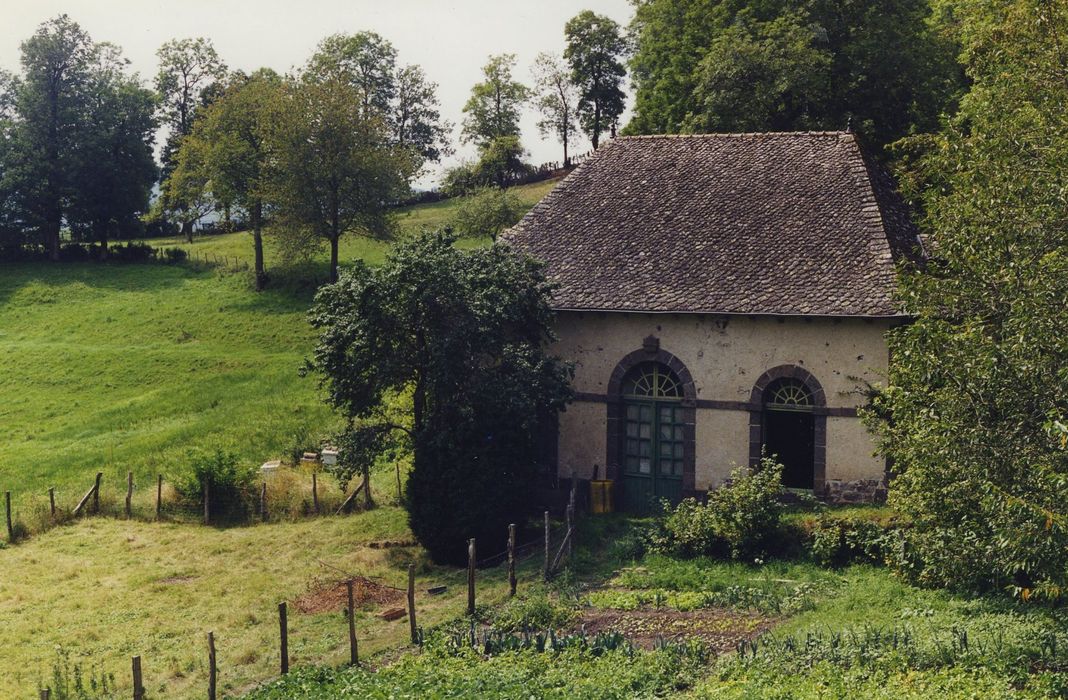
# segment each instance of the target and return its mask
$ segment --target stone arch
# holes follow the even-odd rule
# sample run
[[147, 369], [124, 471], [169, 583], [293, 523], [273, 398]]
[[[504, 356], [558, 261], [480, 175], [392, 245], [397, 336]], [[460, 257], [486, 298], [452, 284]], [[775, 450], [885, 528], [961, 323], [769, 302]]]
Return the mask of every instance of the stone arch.
[[695, 480], [695, 433], [697, 390], [691, 373], [682, 361], [672, 354], [660, 348], [659, 340], [651, 335], [644, 340], [642, 348], [629, 353], [621, 359], [612, 372], [607, 385], [607, 407], [606, 478], [615, 481], [617, 492], [621, 487], [622, 468], [621, 461], [624, 415], [624, 405], [622, 391], [623, 380], [631, 369], [644, 362], [657, 362], [672, 370], [682, 383], [683, 397], [681, 404], [683, 411], [683, 474], [682, 487], [683, 497], [696, 495]]
[[813, 415], [813, 443], [814, 447], [813, 462], [813, 492], [818, 496], [826, 493], [826, 396], [819, 381], [806, 369], [793, 365], [780, 365], [765, 372], [756, 381], [751, 392], [750, 401], [749, 444], [749, 466], [753, 467], [759, 464], [764, 440], [764, 418], [765, 390], [776, 380], [787, 378], [800, 381], [809, 391], [814, 408]]

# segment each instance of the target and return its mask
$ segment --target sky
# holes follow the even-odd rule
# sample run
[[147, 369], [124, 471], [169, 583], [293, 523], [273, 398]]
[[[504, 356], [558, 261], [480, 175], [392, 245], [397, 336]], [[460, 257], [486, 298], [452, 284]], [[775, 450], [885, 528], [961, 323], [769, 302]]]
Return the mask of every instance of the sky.
[[[422, 66], [432, 81], [438, 82], [442, 116], [454, 124], [454, 141], [458, 142], [462, 109], [472, 85], [481, 79], [481, 68], [490, 54], [513, 53], [517, 55], [516, 77], [530, 86], [530, 68], [538, 52], [564, 50], [563, 27], [567, 20], [587, 8], [626, 24], [633, 13], [628, 0], [169, 0], [0, 0], [0, 69], [19, 70], [19, 45], [43, 22], [65, 12], [96, 40], [119, 44], [134, 70], [150, 83], [158, 68], [155, 51], [169, 39], [207, 36], [230, 68], [250, 71], [263, 65], [283, 73], [304, 63], [324, 36], [340, 33], [374, 30], [395, 44], [400, 64], [414, 63]], [[527, 108], [522, 124], [522, 138], [533, 163], [562, 160], [562, 147], [553, 139], [542, 139], [537, 130], [535, 113]], [[446, 165], [474, 155], [470, 146], [458, 148]], [[424, 187], [433, 184], [439, 174], [432, 171], [417, 184]], [[571, 149], [575, 155], [590, 149], [584, 138]]]

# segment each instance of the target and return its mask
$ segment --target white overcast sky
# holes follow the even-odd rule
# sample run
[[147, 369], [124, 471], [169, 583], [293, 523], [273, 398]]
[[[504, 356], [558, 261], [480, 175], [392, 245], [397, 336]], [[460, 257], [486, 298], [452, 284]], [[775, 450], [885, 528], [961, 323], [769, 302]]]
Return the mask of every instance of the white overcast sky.
[[[249, 70], [266, 65], [282, 73], [304, 63], [322, 38], [332, 33], [374, 30], [391, 41], [398, 50], [400, 63], [418, 63], [438, 85], [443, 116], [454, 124], [457, 137], [462, 108], [472, 84], [480, 79], [480, 69], [490, 54], [509, 52], [518, 55], [517, 77], [530, 85], [530, 66], [539, 51], [563, 51], [563, 26], [568, 19], [586, 8], [609, 16], [625, 26], [633, 12], [627, 0], [286, 0], [0, 0], [0, 69], [19, 70], [19, 46], [40, 23], [65, 12], [96, 40], [117, 43], [146, 83], [157, 73], [156, 48], [169, 39], [199, 36], [209, 37], [230, 68]], [[523, 139], [533, 163], [561, 160], [561, 147], [553, 140], [541, 140], [532, 111], [528, 109], [523, 121]], [[572, 152], [584, 152], [590, 146], [583, 140]], [[473, 151], [460, 148], [451, 162]]]

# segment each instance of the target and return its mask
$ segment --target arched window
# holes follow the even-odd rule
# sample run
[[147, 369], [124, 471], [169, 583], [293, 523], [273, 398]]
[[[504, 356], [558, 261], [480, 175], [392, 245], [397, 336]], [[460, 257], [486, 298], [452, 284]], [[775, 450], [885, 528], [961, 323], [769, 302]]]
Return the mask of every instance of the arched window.
[[764, 392], [765, 405], [773, 410], [788, 411], [811, 411], [813, 407], [813, 399], [810, 389], [801, 381], [794, 378], [784, 378], [773, 381]]
[[656, 362], [648, 362], [637, 365], [624, 377], [622, 394], [626, 397], [660, 400], [681, 400], [683, 396], [682, 384], [677, 375], [668, 368]]

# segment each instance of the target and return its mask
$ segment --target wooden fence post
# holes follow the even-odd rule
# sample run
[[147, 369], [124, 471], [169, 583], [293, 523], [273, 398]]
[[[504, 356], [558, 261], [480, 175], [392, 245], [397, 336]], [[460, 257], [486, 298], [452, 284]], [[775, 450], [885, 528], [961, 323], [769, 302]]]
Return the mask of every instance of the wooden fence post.
[[267, 503], [267, 486], [265, 480], [262, 484], [260, 499], [260, 513], [262, 521], [266, 522], [268, 518]]
[[415, 564], [409, 564], [408, 571], [408, 588], [407, 592], [411, 639], [413, 644], [419, 643], [415, 606]]
[[280, 637], [280, 660], [281, 674], [284, 675], [288, 673], [289, 668], [288, 645], [287, 614], [287, 607], [285, 601], [279, 603], [278, 609], [279, 615]]
[[128, 471], [127, 490], [125, 502], [125, 515], [127, 519], [132, 518], [132, 506], [133, 484], [133, 475], [132, 471]]
[[216, 700], [217, 670], [215, 642], [213, 632], [208, 632], [207, 634], [209, 661], [209, 677], [208, 700]]
[[509, 524], [508, 545], [508, 573], [510, 592], [510, 597], [514, 597], [516, 594], [517, 583], [516, 574], [515, 548], [516, 544], [516, 524]]
[[205, 525], [210, 525], [210, 488], [208, 479], [205, 478], [203, 482], [203, 520]]
[[550, 538], [550, 516], [547, 509], [544, 513], [544, 543], [545, 545], [543, 571], [543, 577], [544, 581], [548, 582], [550, 578], [550, 549], [551, 545]]
[[50, 487], [48, 491], [49, 491], [50, 510], [50, 518], [54, 521], [56, 517], [55, 492], [54, 487]]
[[568, 506], [566, 513], [567, 523], [567, 554], [570, 562], [573, 553], [574, 531], [574, 504]]
[[50, 700], [50, 688], [40, 689], [40, 700]]
[[395, 464], [395, 468], [397, 491], [397, 498], [398, 502], [402, 502], [402, 491], [399, 461]]
[[133, 700], [144, 700], [144, 689], [142, 681], [141, 656], [133, 656], [132, 661], [133, 698]]
[[475, 615], [475, 583], [476, 557], [476, 541], [474, 537], [468, 540], [468, 596], [467, 615]]
[[162, 491], [163, 479], [162, 474], [159, 474], [157, 480], [156, 509], [156, 519], [157, 521], [161, 519], [162, 498]]
[[355, 666], [359, 664], [358, 651], [358, 646], [355, 629], [354, 614], [354, 601], [353, 580], [350, 578], [347, 582], [348, 606], [347, 610], [350, 654], [350, 661], [351, 665]]
[[320, 514], [320, 509], [318, 496], [317, 491], [317, 477], [316, 472], [312, 471], [312, 490], [314, 511], [316, 515]]
[[93, 494], [93, 510], [94, 514], [99, 514], [99, 502], [100, 486], [103, 474], [98, 472], [96, 476]]
[[6, 520], [8, 538], [9, 543], [14, 541], [14, 534], [11, 507], [11, 495], [10, 491], [5, 491], [5, 498]]

